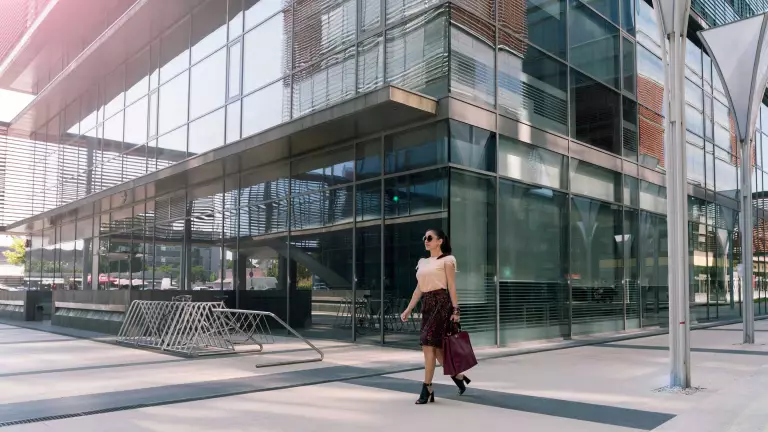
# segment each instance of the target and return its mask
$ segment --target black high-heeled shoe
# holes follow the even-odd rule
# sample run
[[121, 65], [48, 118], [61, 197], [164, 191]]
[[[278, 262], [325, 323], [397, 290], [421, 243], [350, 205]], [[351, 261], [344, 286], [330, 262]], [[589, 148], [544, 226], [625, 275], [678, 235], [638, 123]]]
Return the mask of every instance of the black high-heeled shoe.
[[466, 390], [466, 385], [470, 385], [471, 381], [466, 375], [461, 379], [457, 379], [456, 376], [452, 376], [451, 378], [458, 388], [459, 390], [459, 396], [463, 395]]
[[432, 389], [432, 384], [428, 384], [424, 383], [421, 391], [419, 399], [414, 404], [426, 404], [430, 402], [435, 402], [434, 393]]

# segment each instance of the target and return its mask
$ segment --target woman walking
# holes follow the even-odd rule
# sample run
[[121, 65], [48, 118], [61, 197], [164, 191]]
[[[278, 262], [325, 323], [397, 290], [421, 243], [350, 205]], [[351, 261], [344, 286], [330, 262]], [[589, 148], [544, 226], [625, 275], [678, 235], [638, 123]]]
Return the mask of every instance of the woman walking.
[[[420, 339], [425, 361], [425, 378], [420, 396], [415, 404], [424, 404], [435, 401], [432, 385], [437, 360], [442, 366], [443, 360], [443, 340], [454, 324], [459, 322], [460, 310], [455, 287], [456, 260], [453, 256], [449, 240], [443, 231], [434, 229], [426, 232], [423, 238], [425, 248], [430, 254], [430, 258], [419, 259], [416, 275], [418, 283], [408, 307], [401, 315], [402, 321], [407, 321], [417, 303], [421, 300], [421, 328]], [[462, 374], [451, 377], [459, 389], [459, 395], [463, 394], [471, 380]]]

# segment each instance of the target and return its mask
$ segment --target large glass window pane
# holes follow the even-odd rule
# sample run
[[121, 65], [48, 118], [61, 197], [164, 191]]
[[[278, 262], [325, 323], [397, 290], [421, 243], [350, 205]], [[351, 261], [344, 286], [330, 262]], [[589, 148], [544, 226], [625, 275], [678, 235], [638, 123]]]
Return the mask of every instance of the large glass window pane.
[[159, 123], [158, 133], [162, 134], [182, 124], [186, 123], [188, 118], [189, 74], [186, 72], [162, 86], [159, 91]]
[[[534, 1], [528, 1], [519, 3], [506, 1], [497, 2], [500, 27], [521, 41], [523, 46], [529, 42], [558, 57], [565, 59], [567, 54], [566, 33], [566, 0], [555, 0], [546, 2]], [[525, 49], [516, 52], [524, 53]]]
[[686, 43], [686, 65], [689, 70], [693, 71], [695, 75], [694, 79], [696, 79], [698, 83], [701, 83], [702, 69], [702, 50], [692, 43]]
[[692, 106], [686, 103], [685, 110], [685, 114], [686, 128], [690, 131], [700, 136], [704, 136], [703, 114], [699, 110]]
[[285, 45], [290, 35], [290, 28], [285, 27], [285, 18], [279, 14], [244, 36], [243, 79], [243, 92], [247, 93], [268, 84], [282, 76], [286, 71], [290, 70], [290, 59]]
[[362, 143], [358, 143], [356, 147], [356, 180], [362, 180], [377, 177], [381, 175], [382, 165], [381, 147], [382, 147], [380, 139], [374, 139]]
[[660, 32], [657, 14], [653, 7], [644, 1], [637, 1], [637, 41], [652, 51], [658, 56], [662, 55], [661, 49]]
[[623, 90], [629, 93], [635, 94], [636, 88], [636, 81], [635, 64], [636, 58], [634, 42], [625, 37], [622, 42], [623, 56]]
[[569, 35], [570, 51], [570, 58], [572, 65], [586, 72], [614, 88], [620, 88], [620, 53], [619, 30], [613, 25], [580, 2], [572, 2], [569, 21], [570, 31]]
[[293, 59], [294, 69], [299, 69], [324, 58], [328, 55], [355, 42], [357, 22], [357, 0], [339, 0], [332, 2], [319, 2], [315, 0], [297, 0], [294, 6], [294, 12], [297, 16], [294, 20]]
[[447, 172], [443, 169], [386, 179], [384, 192], [385, 218], [394, 218], [441, 212], [447, 210], [448, 203], [446, 198], [447, 192]]
[[531, 46], [523, 44], [505, 32], [500, 32], [498, 83], [499, 108], [502, 114], [518, 120], [562, 134], [568, 134], [568, 119], [567, 96], [568, 92], [567, 73], [567, 66]]
[[[349, 311], [342, 313], [347, 299], [351, 299], [353, 278], [353, 257], [352, 253], [353, 231], [350, 227], [321, 233], [305, 235], [298, 233], [290, 237], [290, 267], [289, 304], [291, 320], [302, 329], [302, 333], [314, 338], [351, 340], [353, 335], [349, 326], [343, 325], [344, 319], [338, 315], [349, 316]], [[381, 309], [381, 303], [369, 301], [373, 316]], [[285, 246], [277, 250], [282, 252]]]
[[575, 139], [616, 154], [621, 154], [621, 98], [618, 93], [593, 80], [582, 74], [572, 70], [571, 77], [571, 93], [572, 97], [571, 104], [571, 136]]
[[[641, 280], [641, 288], [643, 304], [643, 326], [668, 326], [668, 251], [667, 226], [665, 217], [641, 211], [640, 216], [640, 230], [639, 243], [641, 266], [640, 270]], [[696, 261], [696, 257], [691, 260], [692, 264]]]
[[567, 188], [567, 180], [566, 157], [560, 154], [504, 136], [499, 137], [499, 174], [532, 183], [554, 188], [563, 189]]
[[664, 166], [664, 135], [665, 133], [663, 125], [664, 119], [658, 114], [650, 110], [644, 106], [639, 106], [639, 148], [640, 152], [639, 159], [640, 164], [649, 168], [654, 169], [660, 168]]
[[125, 69], [121, 66], [109, 75], [106, 78], [103, 87], [102, 85], [104, 108], [104, 118], [108, 118], [125, 107], [125, 95], [124, 91], [125, 79]]
[[643, 47], [639, 46], [637, 54], [638, 79], [637, 86], [637, 93], [639, 102], [655, 112], [661, 114], [665, 114], [665, 108], [663, 103], [665, 76], [664, 65], [661, 59]]
[[169, 162], [168, 165], [182, 160], [186, 158], [187, 140], [187, 125], [158, 138], [157, 151], [158, 165], [160, 165], [160, 161], [165, 161]]
[[228, 26], [229, 40], [233, 40], [239, 36], [243, 31], [244, 16], [243, 5], [243, 0], [228, 0]]
[[376, 28], [381, 24], [381, 0], [361, 0], [360, 3], [361, 11], [360, 13], [361, 17], [360, 30], [362, 32]]
[[635, 32], [635, 4], [636, 0], [621, 0], [621, 20], [622, 28], [627, 32], [633, 36]]
[[126, 65], [126, 104], [130, 104], [148, 93], [149, 85], [150, 55], [149, 49], [145, 50], [129, 61]]
[[[382, 230], [379, 222], [374, 225], [361, 227], [358, 225], [355, 230], [356, 242], [355, 273], [356, 293], [358, 299], [362, 299], [362, 304], [354, 308], [356, 336], [357, 340], [368, 340], [381, 343], [381, 323], [384, 316], [373, 316], [374, 301], [382, 299]], [[409, 323], [402, 323], [396, 315], [399, 311], [405, 310], [409, 301], [406, 294], [407, 290], [403, 288], [401, 296], [395, 298], [387, 297], [387, 304], [385, 308], [390, 308], [387, 324], [389, 330], [401, 328], [406, 326], [415, 332], [416, 326], [413, 318]], [[347, 304], [350, 309], [353, 303], [351, 298], [347, 298]], [[342, 325], [349, 326], [353, 325], [345, 321]]]
[[632, 160], [637, 160], [638, 154], [638, 136], [639, 132], [638, 123], [638, 116], [637, 103], [627, 97], [623, 97], [622, 100], [623, 104], [622, 123], [622, 132], [623, 154], [626, 157]]
[[444, 96], [447, 91], [449, 24], [445, 10], [439, 9], [425, 14], [386, 32], [386, 82], [436, 97]]
[[239, 100], [227, 106], [226, 121], [226, 143], [231, 143], [241, 139], [241, 101]]
[[160, 82], [162, 83], [170, 79], [185, 69], [189, 66], [190, 53], [189, 49], [190, 35], [190, 20], [188, 17], [178, 25], [161, 39], [160, 74]]
[[195, 63], [225, 44], [227, 40], [227, 2], [222, 0], [210, 0], [204, 5], [195, 11], [192, 17], [192, 32], [191, 51], [192, 63]]
[[227, 97], [232, 98], [238, 96], [241, 91], [241, 76], [242, 66], [241, 62], [242, 58], [242, 43], [237, 43], [229, 47], [229, 61], [228, 92]]
[[279, 81], [243, 99], [243, 113], [242, 136], [246, 137], [269, 128], [277, 125], [288, 119], [289, 115], [288, 111], [290, 104], [287, 94], [289, 93], [289, 82]]
[[382, 189], [382, 185], [380, 180], [358, 184], [356, 188], [356, 220], [361, 221], [376, 220], [381, 219], [382, 215], [381, 207]]
[[433, 5], [438, 3], [438, 0], [386, 0], [386, 22], [389, 23], [400, 20], [406, 17], [417, 13], [424, 10]]
[[462, 327], [473, 333], [473, 343], [479, 345], [496, 345], [496, 287], [495, 283], [496, 269], [496, 184], [493, 178], [453, 170], [450, 177], [451, 209], [450, 225], [451, 241], [458, 264], [458, 271], [456, 275], [456, 291], [462, 311]]
[[705, 181], [704, 153], [703, 149], [688, 143], [686, 152], [687, 164], [687, 176], [689, 181], [698, 186], [704, 187]]
[[572, 279], [572, 331], [573, 335], [599, 333], [624, 330], [624, 298], [622, 281], [624, 277], [623, 243], [632, 233], [624, 232], [623, 213], [620, 206], [600, 202], [584, 198], [572, 197], [570, 257]]
[[493, 107], [496, 102], [495, 69], [495, 51], [492, 44], [461, 30], [455, 26], [451, 26], [451, 72], [450, 89], [452, 94]]
[[383, 36], [379, 35], [361, 42], [358, 46], [358, 65], [357, 69], [358, 73], [357, 79], [358, 81], [357, 88], [359, 92], [365, 92], [376, 88], [382, 85], [384, 81], [384, 49]]
[[448, 157], [448, 138], [447, 123], [439, 122], [421, 128], [385, 137], [385, 173], [393, 173], [428, 167], [447, 163]]
[[292, 162], [291, 167], [291, 194], [298, 194], [344, 184], [352, 182], [354, 177], [353, 158], [353, 150], [351, 146], [326, 153], [309, 157]]
[[190, 77], [191, 81], [190, 86], [190, 118], [193, 119], [209, 112], [212, 110], [224, 105], [226, 97], [226, 81], [227, 79], [226, 50], [222, 49], [217, 52], [198, 64], [192, 67]]
[[350, 48], [323, 61], [308, 67], [294, 75], [293, 98], [293, 116], [296, 117], [327, 106], [354, 95], [356, 90], [355, 57], [355, 48]]
[[282, 8], [283, 0], [245, 0], [244, 8], [245, 14], [245, 28], [247, 30], [262, 22], [276, 13]]
[[665, 187], [641, 180], [640, 183], [639, 195], [640, 201], [640, 207], [645, 210], [649, 210], [658, 213], [666, 213], [667, 201], [667, 192]]
[[716, 179], [715, 186], [715, 191], [733, 199], [738, 199], [738, 179], [737, 181], [738, 171], [736, 166], [719, 158], [715, 158], [715, 175]]
[[620, 202], [623, 194], [621, 185], [622, 177], [620, 173], [579, 160], [571, 159], [570, 167], [571, 179], [571, 190], [575, 193], [581, 194], [604, 200]]
[[[590, 6], [599, 12], [610, 20], [617, 25], [619, 25], [619, 4], [618, 0], [580, 0], [582, 2]], [[578, 3], [578, 0], [573, 0], [573, 4]], [[584, 6], [579, 5], [580, 8]]]
[[203, 153], [221, 146], [224, 144], [225, 134], [225, 110], [222, 108], [217, 111], [195, 121], [189, 124], [189, 156], [193, 156], [197, 154]]
[[148, 123], [148, 99], [146, 96], [125, 110], [125, 131], [124, 140], [127, 145], [139, 145], [145, 143], [147, 139]]
[[495, 172], [496, 168], [496, 134], [480, 128], [456, 121], [450, 121], [450, 162], [480, 170]]
[[499, 245], [499, 308], [501, 328], [500, 338], [502, 345], [529, 340], [538, 340], [569, 336], [568, 293], [566, 278], [568, 271], [568, 208], [566, 195], [556, 191], [521, 184], [501, 179], [499, 197], [499, 214], [504, 223], [499, 223], [499, 239], [515, 239], [515, 241], [502, 241]]

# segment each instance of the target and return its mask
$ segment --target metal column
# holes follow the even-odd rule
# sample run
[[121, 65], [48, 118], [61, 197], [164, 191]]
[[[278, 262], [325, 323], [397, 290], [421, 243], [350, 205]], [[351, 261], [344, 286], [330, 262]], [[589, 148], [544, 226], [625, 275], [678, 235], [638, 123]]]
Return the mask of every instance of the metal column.
[[667, 138], [665, 145], [668, 195], [667, 206], [668, 216], [667, 220], [669, 249], [669, 326], [670, 348], [670, 387], [687, 388], [691, 386], [690, 365], [689, 278], [689, 254], [688, 247], [686, 157], [684, 116], [685, 50], [687, 26], [690, 8], [690, 0], [657, 0], [654, 5], [662, 23], [663, 34], [669, 44], [669, 58], [665, 65], [666, 70], [669, 111]]
[[750, 137], [741, 143], [741, 164], [740, 168], [741, 184], [741, 216], [740, 221], [743, 271], [741, 275], [743, 319], [743, 341], [746, 345], [755, 343], [754, 332], [754, 310], [753, 279], [753, 228], [752, 191], [751, 177], [752, 171]]

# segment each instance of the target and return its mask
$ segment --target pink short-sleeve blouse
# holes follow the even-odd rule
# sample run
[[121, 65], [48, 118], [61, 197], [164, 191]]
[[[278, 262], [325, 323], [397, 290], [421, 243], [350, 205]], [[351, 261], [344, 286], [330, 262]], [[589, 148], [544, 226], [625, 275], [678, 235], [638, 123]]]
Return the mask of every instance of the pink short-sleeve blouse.
[[434, 257], [420, 259], [417, 266], [417, 271], [416, 275], [420, 291], [424, 293], [441, 289], [447, 289], [448, 287], [446, 268], [450, 266], [455, 270], [457, 265], [455, 257], [451, 255], [438, 259]]

